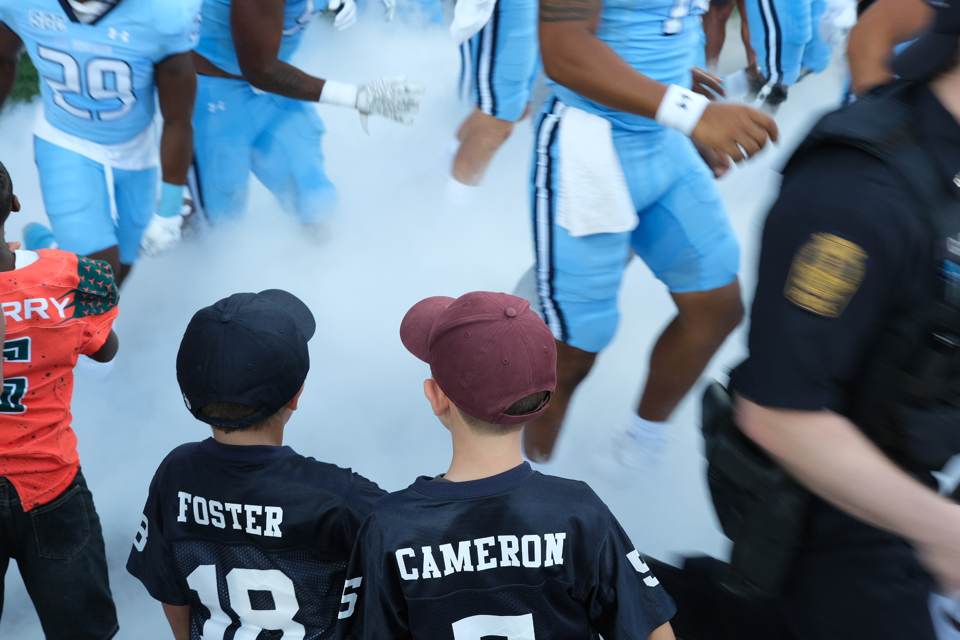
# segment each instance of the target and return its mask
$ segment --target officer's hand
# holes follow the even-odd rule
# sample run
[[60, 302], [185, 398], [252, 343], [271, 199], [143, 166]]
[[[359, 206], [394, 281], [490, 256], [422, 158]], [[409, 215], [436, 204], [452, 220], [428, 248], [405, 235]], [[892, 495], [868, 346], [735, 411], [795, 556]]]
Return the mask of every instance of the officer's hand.
[[773, 118], [755, 109], [743, 105], [711, 103], [707, 107], [690, 137], [698, 144], [713, 150], [739, 163], [753, 156], [771, 141], [776, 142], [779, 137], [778, 128]]
[[936, 539], [924, 541], [916, 545], [917, 550], [921, 561], [941, 587], [940, 591], [947, 595], [960, 594], [960, 533], [960, 506], [955, 506], [953, 521], [958, 523], [957, 527], [952, 529], [945, 527], [943, 535]]

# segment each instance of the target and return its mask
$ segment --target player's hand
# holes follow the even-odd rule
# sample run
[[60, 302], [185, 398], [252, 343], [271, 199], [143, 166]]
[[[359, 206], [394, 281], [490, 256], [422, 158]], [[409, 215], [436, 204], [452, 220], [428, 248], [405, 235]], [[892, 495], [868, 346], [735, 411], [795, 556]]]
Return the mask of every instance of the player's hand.
[[382, 0], [384, 7], [386, 20], [389, 22], [393, 20], [395, 16], [396, 12], [397, 5], [396, 0]]
[[182, 237], [182, 231], [186, 217], [193, 211], [193, 205], [191, 200], [185, 198], [183, 207], [179, 215], [166, 217], [155, 214], [141, 239], [141, 252], [147, 256], [155, 256], [167, 251], [178, 245]]
[[733, 164], [729, 157], [710, 148], [694, 143], [701, 157], [714, 174], [715, 178], [719, 179], [728, 173]]
[[412, 123], [418, 111], [425, 90], [422, 85], [408, 81], [404, 78], [383, 78], [360, 87], [358, 92], [356, 108], [363, 116], [376, 115], [407, 125]]
[[336, 16], [333, 23], [334, 28], [341, 31], [347, 29], [355, 24], [357, 20], [358, 12], [357, 6], [355, 0], [329, 0], [328, 7], [328, 11], [334, 12]]
[[692, 90], [712, 100], [725, 97], [726, 95], [722, 79], [700, 68], [694, 67], [692, 71]]
[[757, 110], [743, 105], [711, 103], [707, 107], [691, 135], [694, 142], [701, 146], [714, 151], [738, 163], [755, 155], [771, 141], [776, 142], [779, 136], [778, 128], [772, 117]]

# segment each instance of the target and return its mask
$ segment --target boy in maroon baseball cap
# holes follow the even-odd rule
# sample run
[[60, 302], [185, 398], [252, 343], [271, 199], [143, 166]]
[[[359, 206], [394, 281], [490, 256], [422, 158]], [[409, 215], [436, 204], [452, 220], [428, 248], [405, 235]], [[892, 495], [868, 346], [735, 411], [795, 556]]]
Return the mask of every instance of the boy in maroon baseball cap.
[[448, 471], [441, 477], [422, 477], [405, 490], [386, 496], [364, 525], [348, 569], [338, 638], [373, 639], [475, 640], [490, 637], [529, 640], [540, 638], [589, 638], [601, 633], [606, 640], [672, 639], [673, 603], [607, 507], [585, 483], [539, 474], [521, 459], [523, 425], [545, 411], [556, 384], [556, 350], [553, 335], [524, 299], [501, 293], [473, 292], [459, 298], [431, 297], [412, 307], [401, 322], [400, 338], [410, 352], [431, 366], [423, 389], [435, 415], [453, 436], [453, 456]]

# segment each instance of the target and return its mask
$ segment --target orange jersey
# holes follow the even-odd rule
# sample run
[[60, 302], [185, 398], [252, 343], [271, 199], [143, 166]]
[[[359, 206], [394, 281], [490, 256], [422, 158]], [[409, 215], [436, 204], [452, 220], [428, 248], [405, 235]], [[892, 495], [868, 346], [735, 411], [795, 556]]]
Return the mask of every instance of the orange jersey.
[[16, 271], [0, 272], [0, 307], [7, 323], [3, 353], [3, 388], [0, 397], [0, 476], [6, 477], [17, 490], [25, 511], [53, 500], [69, 486], [79, 467], [76, 436], [71, 427], [71, 402], [74, 383], [73, 370], [80, 355], [91, 355], [100, 350], [108, 338], [118, 311], [118, 295], [111, 269], [107, 263], [56, 250], [41, 250], [37, 260], [22, 267], [18, 264], [27, 261], [31, 254], [18, 251]]

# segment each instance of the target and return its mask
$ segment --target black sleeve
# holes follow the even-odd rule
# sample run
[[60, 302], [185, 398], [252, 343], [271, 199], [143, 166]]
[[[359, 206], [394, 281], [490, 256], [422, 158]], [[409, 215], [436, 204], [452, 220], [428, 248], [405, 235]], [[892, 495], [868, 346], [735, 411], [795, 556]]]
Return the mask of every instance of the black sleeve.
[[161, 602], [173, 605], [189, 605], [188, 595], [174, 571], [174, 563], [170, 547], [166, 539], [160, 499], [163, 494], [161, 477], [165, 466], [161, 464], [150, 486], [148, 497], [127, 563], [127, 571], [141, 581], [153, 598]]
[[652, 632], [672, 619], [677, 611], [673, 601], [653, 574], [646, 562], [612, 514], [607, 512], [608, 523], [605, 535], [600, 543], [589, 592], [587, 607], [593, 628], [601, 634], [605, 640], [646, 640]]
[[770, 213], [763, 232], [757, 287], [752, 307], [748, 360], [735, 371], [731, 385], [738, 394], [767, 407], [801, 410], [843, 410], [845, 389], [854, 377], [897, 300], [916, 279], [915, 266], [922, 234], [897, 178], [877, 160], [853, 150], [836, 149], [803, 161], [786, 179], [780, 195]]
[[373, 511], [374, 506], [387, 493], [375, 483], [356, 473], [351, 473], [349, 485], [343, 501], [341, 521], [343, 528], [344, 539], [348, 541], [351, 549], [364, 522]]
[[363, 524], [348, 567], [336, 638], [340, 640], [365, 640], [371, 638], [389, 638], [393, 640], [413, 639], [408, 626], [406, 602], [401, 588], [395, 560], [386, 548], [383, 539], [384, 535], [375, 514]]

